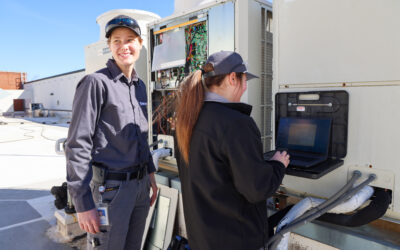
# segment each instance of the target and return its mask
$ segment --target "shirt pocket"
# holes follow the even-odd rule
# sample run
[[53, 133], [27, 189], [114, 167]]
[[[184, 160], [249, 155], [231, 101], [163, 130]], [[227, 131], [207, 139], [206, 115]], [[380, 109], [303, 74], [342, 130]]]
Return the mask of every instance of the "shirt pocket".
[[102, 119], [107, 125], [107, 126], [110, 130], [114, 130], [116, 132], [120, 132], [123, 128], [124, 124], [123, 117], [127, 115], [125, 115], [125, 109], [124, 111], [123, 105], [118, 106], [116, 105], [109, 105], [102, 113]]

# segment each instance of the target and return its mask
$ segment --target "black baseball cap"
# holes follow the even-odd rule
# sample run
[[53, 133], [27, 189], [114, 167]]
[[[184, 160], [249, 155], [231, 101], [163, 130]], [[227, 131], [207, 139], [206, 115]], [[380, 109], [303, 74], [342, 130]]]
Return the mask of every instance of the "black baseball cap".
[[141, 30], [136, 20], [128, 16], [124, 15], [119, 15], [110, 20], [105, 26], [106, 38], [109, 38], [111, 35], [112, 31], [116, 28], [121, 27], [125, 27], [130, 29], [136, 33], [140, 38], [141, 36]]
[[230, 51], [220, 51], [210, 55], [206, 63], [212, 63], [214, 70], [203, 74], [204, 78], [215, 76], [228, 74], [234, 72], [241, 73], [245, 73], [248, 81], [254, 78], [259, 78], [259, 77], [247, 71], [246, 65], [242, 58], [238, 53]]

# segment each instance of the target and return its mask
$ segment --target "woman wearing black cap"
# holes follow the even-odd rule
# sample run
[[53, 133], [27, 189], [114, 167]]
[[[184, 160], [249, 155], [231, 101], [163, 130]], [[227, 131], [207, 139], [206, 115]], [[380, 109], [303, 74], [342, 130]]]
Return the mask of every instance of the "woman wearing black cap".
[[[147, 141], [148, 124], [147, 119], [147, 97], [145, 84], [138, 76], [135, 70], [135, 63], [139, 58], [142, 42], [140, 27], [135, 20], [127, 16], [117, 16], [108, 22], [106, 26], [106, 36], [113, 59], [108, 60], [105, 68], [84, 77], [79, 83], [76, 90], [73, 106], [73, 113], [66, 146], [68, 188], [74, 203], [80, 227], [88, 233], [88, 249], [129, 249], [140, 250], [146, 219], [150, 205], [154, 203], [157, 191], [154, 175], [155, 169], [149, 149]], [[153, 190], [153, 195], [150, 200], [149, 193], [150, 185]]]
[[182, 83], [177, 108], [176, 134], [180, 155], [177, 160], [181, 180], [185, 218], [190, 246], [195, 250], [220, 249], [261, 249], [267, 241], [268, 233], [266, 199], [272, 195], [280, 185], [284, 175], [285, 169], [289, 163], [289, 155], [285, 152], [277, 152], [268, 163], [263, 158], [261, 135], [254, 121], [250, 116], [251, 106], [239, 102], [247, 87], [247, 81], [256, 76], [248, 72], [240, 55], [234, 52], [222, 51], [210, 56], [202, 70], [198, 70], [191, 75]]

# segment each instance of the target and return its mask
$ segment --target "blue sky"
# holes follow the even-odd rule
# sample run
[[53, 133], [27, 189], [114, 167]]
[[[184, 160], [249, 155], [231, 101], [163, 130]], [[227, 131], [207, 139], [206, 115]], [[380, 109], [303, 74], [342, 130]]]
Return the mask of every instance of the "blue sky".
[[93, 0], [75, 0], [61, 1], [39, 0], [35, 1], [29, 0], [0, 0], [0, 71], [28, 72], [28, 80], [33, 80], [64, 73], [84, 68], [84, 46], [98, 41], [100, 29], [95, 19], [103, 13], [113, 9], [135, 9], [149, 11], [164, 17], [171, 15], [174, 10], [174, 0], [119, 0], [115, 1]]

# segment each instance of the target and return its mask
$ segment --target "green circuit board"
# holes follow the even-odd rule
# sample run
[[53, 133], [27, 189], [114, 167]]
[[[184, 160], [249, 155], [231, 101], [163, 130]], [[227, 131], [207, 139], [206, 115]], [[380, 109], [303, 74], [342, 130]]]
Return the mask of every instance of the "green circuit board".
[[[201, 22], [190, 25], [185, 28], [186, 50], [186, 63], [185, 68], [189, 67], [189, 72], [192, 72], [196, 70], [201, 68], [201, 67], [207, 59], [208, 46], [208, 42], [207, 27], [206, 21]], [[186, 71], [187, 73], [187, 68]]]

